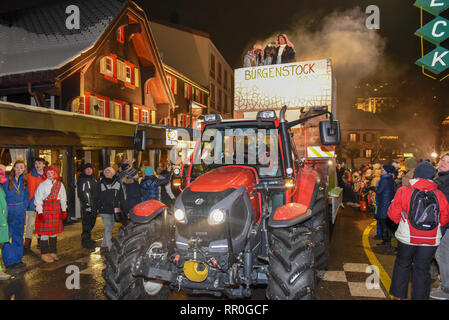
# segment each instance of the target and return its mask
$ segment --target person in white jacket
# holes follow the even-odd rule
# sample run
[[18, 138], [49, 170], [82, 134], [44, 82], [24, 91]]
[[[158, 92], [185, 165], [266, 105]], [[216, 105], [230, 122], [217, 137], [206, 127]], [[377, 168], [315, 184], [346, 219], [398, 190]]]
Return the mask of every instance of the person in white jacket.
[[57, 234], [63, 232], [63, 221], [67, 216], [67, 200], [66, 191], [62, 183], [58, 179], [58, 173], [54, 167], [48, 167], [45, 171], [46, 179], [38, 187], [35, 194], [35, 208], [37, 215], [35, 230], [36, 234], [41, 235], [40, 239], [41, 257], [43, 261], [49, 263], [60, 260], [56, 253], [57, 249]]

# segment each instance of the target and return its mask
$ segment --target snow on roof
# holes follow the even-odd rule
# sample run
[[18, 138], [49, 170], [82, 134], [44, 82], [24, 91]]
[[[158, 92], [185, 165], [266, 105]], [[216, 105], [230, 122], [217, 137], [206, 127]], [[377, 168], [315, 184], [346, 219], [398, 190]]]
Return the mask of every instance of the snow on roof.
[[[72, 0], [62, 1], [48, 6], [34, 7], [7, 13], [0, 16], [0, 72], [0, 76], [56, 69], [91, 48], [118, 14], [127, 2], [126, 0]], [[77, 5], [80, 11], [80, 29], [67, 29], [66, 20], [71, 15], [66, 13], [66, 8], [70, 5]]]

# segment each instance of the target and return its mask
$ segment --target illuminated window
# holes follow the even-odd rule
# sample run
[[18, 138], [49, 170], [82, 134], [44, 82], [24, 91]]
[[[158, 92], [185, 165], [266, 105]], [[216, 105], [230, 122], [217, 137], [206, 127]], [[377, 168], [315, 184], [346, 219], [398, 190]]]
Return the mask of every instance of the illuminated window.
[[138, 122], [139, 122], [139, 108], [135, 107], [134, 106], [133, 113], [133, 121]]
[[142, 122], [147, 123], [149, 123], [149, 112], [146, 110], [142, 110]]
[[113, 111], [113, 115], [111, 115], [111, 118], [118, 119], [122, 119], [122, 105], [120, 103], [114, 102], [114, 108], [112, 109]]
[[372, 156], [373, 151], [372, 149], [368, 149], [366, 150], [365, 151], [365, 158], [371, 158]]
[[358, 137], [357, 133], [350, 133], [349, 136], [349, 141], [352, 142], [357, 142], [358, 138]]

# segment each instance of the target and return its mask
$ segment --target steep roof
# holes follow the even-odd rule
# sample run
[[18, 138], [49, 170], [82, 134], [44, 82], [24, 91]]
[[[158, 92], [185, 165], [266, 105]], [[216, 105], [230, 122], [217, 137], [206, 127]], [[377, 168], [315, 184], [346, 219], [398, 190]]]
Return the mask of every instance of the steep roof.
[[[54, 70], [80, 55], [92, 47], [106, 29], [128, 2], [124, 0], [69, 0], [46, 6], [23, 9], [0, 16], [0, 59], [0, 76], [19, 74], [40, 71]], [[66, 20], [71, 15], [66, 13], [66, 8], [70, 5], [77, 5], [80, 10], [80, 29], [67, 29]]]

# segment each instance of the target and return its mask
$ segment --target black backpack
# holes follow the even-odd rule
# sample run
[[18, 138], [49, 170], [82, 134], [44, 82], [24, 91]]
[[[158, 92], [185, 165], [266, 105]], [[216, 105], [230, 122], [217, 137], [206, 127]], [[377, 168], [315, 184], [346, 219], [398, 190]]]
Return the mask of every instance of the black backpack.
[[439, 224], [440, 218], [440, 214], [438, 202], [436, 195], [433, 191], [430, 191], [414, 189], [411, 197], [410, 208], [408, 219], [413, 227], [418, 230], [429, 231], [435, 229]]

